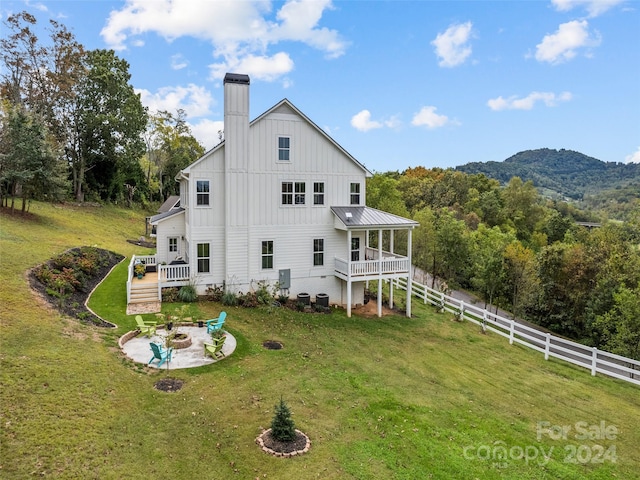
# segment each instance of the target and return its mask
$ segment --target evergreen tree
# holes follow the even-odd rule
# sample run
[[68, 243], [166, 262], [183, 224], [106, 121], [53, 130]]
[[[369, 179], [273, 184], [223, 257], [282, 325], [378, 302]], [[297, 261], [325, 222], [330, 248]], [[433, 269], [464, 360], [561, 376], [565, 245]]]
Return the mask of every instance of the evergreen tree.
[[285, 442], [294, 440], [296, 436], [295, 427], [294, 423], [291, 417], [291, 413], [288, 407], [281, 397], [279, 404], [275, 404], [275, 413], [271, 425], [271, 434], [276, 440]]

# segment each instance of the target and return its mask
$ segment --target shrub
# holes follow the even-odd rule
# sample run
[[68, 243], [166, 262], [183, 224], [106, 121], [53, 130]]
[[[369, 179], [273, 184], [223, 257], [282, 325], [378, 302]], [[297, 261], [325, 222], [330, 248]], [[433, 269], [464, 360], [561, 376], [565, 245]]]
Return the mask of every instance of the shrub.
[[238, 299], [235, 293], [234, 293], [230, 291], [226, 291], [223, 295], [222, 297], [222, 301], [223, 305], [230, 306], [234, 306], [238, 304]]
[[180, 301], [184, 302], [189, 303], [197, 301], [198, 297], [197, 291], [194, 285], [189, 284], [189, 285], [182, 286], [178, 292], [177, 296]]
[[238, 304], [246, 308], [253, 308], [257, 307], [260, 303], [259, 299], [255, 292], [249, 292], [239, 296], [238, 300]]
[[295, 439], [296, 435], [294, 422], [291, 417], [291, 413], [288, 407], [281, 397], [279, 404], [275, 404], [275, 413], [271, 425], [271, 434], [274, 439], [285, 442], [291, 441]]
[[206, 297], [208, 301], [213, 301], [217, 302], [221, 301], [224, 294], [224, 291], [223, 286], [219, 286], [215, 285], [212, 287], [208, 287], [206, 290]]
[[274, 297], [273, 293], [270, 291], [268, 282], [264, 280], [260, 280], [262, 281], [257, 282], [257, 289], [255, 293], [256, 298], [258, 303], [264, 305], [269, 305], [273, 303]]
[[177, 302], [178, 298], [178, 288], [176, 287], [170, 287], [166, 288], [162, 288], [162, 301], [168, 303], [173, 303]]
[[288, 295], [282, 294], [281, 293], [278, 297], [278, 300], [281, 305], [286, 305], [289, 299]]

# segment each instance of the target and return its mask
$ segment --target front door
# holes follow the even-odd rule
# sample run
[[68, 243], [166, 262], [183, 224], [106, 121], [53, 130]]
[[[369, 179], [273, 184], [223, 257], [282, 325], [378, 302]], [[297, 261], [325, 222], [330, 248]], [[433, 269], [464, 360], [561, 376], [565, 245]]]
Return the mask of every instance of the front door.
[[168, 263], [173, 261], [180, 255], [179, 248], [179, 237], [168, 237]]
[[360, 238], [358, 237], [352, 237], [351, 242], [351, 261], [359, 261], [360, 257]]

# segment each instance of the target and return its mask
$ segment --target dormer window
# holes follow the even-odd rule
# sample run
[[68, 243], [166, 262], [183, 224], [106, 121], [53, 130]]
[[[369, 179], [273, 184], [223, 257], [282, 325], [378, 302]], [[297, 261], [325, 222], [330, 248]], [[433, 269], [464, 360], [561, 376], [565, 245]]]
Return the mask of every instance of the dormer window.
[[278, 137], [278, 161], [290, 161], [290, 137]]

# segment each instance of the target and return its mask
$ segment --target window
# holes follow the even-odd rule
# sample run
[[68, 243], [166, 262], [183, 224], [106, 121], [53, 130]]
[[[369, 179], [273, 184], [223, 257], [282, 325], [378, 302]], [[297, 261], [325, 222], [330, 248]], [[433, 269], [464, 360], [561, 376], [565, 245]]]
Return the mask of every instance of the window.
[[210, 273], [210, 243], [197, 243], [197, 269], [198, 273]]
[[199, 180], [196, 182], [197, 198], [197, 205], [209, 205], [209, 191], [210, 193], [209, 184], [209, 180]]
[[168, 239], [169, 245], [169, 252], [178, 252], [178, 238], [176, 237], [171, 237]]
[[282, 204], [285, 205], [292, 205], [293, 203], [293, 183], [291, 182], [283, 182], [282, 185]]
[[313, 266], [320, 266], [324, 265], [324, 239], [313, 239]]
[[360, 203], [360, 184], [358, 183], [351, 183], [350, 186], [350, 204], [353, 205], [359, 205]]
[[305, 203], [305, 183], [303, 182], [295, 182], [295, 204], [298, 205], [304, 205]]
[[290, 161], [290, 137], [278, 137], [278, 161]]
[[313, 204], [316, 205], [324, 205], [324, 183], [322, 182], [314, 182], [314, 191]]
[[261, 252], [262, 260], [262, 269], [272, 269], [273, 267], [274, 254], [273, 253], [273, 240], [267, 241], [262, 241], [262, 254]]
[[351, 239], [351, 261], [359, 261], [360, 245], [360, 238], [355, 237]]

